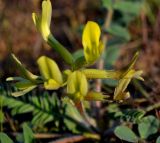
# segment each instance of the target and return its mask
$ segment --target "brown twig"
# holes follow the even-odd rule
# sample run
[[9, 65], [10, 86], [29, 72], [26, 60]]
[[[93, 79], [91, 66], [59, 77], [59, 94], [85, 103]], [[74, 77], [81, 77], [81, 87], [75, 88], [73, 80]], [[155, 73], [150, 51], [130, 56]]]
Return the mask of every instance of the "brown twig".
[[[107, 16], [106, 16], [104, 25], [103, 25], [102, 29], [105, 30], [109, 27], [112, 19], [113, 14], [113, 10], [111, 9], [109, 9], [108, 12]], [[102, 57], [98, 63], [97, 66], [98, 69], [103, 69], [104, 67], [104, 56], [106, 55], [103, 54]], [[105, 53], [105, 51], [108, 39], [107, 38], [106, 33], [104, 33], [102, 37], [102, 41], [104, 46], [104, 52], [103, 53]], [[96, 90], [100, 92], [101, 90], [101, 86], [102, 84], [100, 79], [98, 79], [96, 83]]]
[[144, 10], [142, 10], [141, 13], [142, 29], [142, 32], [143, 44], [146, 46], [148, 42], [148, 29], [146, 17]]
[[159, 103], [155, 103], [154, 105], [149, 106], [146, 110], [146, 112], [149, 112], [153, 110], [158, 109], [160, 108], [160, 102], [157, 102]]
[[[105, 32], [102, 37], [102, 41], [104, 46], [104, 51], [102, 57], [98, 63], [97, 64], [97, 68], [100, 69], [104, 69], [104, 60], [105, 52], [108, 38], [107, 40], [107, 36]], [[103, 25], [102, 29], [105, 30], [109, 27], [112, 19], [113, 13], [113, 9], [109, 8], [111, 9], [108, 9], [108, 12], [106, 16], [104, 25]], [[97, 79], [96, 82], [96, 91], [100, 92], [101, 90], [102, 85], [102, 81], [101, 79]], [[95, 106], [96, 106], [96, 110], [100, 108], [101, 107], [101, 103], [100, 101], [96, 101]], [[99, 113], [97, 110], [96, 113], [97, 117], [99, 117]]]
[[[65, 135], [57, 134], [43, 133], [36, 133], [32, 136], [34, 136], [34, 138], [39, 139], [44, 139], [55, 138], [60, 137]], [[10, 133], [11, 135], [16, 136], [22, 133], [15, 132], [14, 133]]]
[[86, 139], [88, 139], [84, 136], [80, 135], [75, 135], [77, 136], [71, 136], [60, 139], [54, 141], [48, 142], [51, 143], [73, 143], [85, 140]]
[[[97, 134], [93, 134], [79, 135], [64, 134], [48, 133], [36, 133], [32, 136], [34, 136], [34, 138], [39, 139], [48, 139], [59, 138], [59, 139], [49, 142], [50, 143], [69, 143], [78, 142], [86, 139], [90, 139], [99, 140], [100, 138], [101, 137]], [[16, 136], [21, 134], [23, 133], [16, 132], [12, 133], [7, 133], [13, 136]]]
[[160, 7], [157, 14], [157, 18], [154, 28], [154, 35], [155, 39], [158, 39], [159, 41], [160, 37]]
[[14, 126], [14, 121], [12, 120], [8, 114], [9, 113], [5, 113], [6, 120], [7, 120], [12, 130], [15, 131], [17, 130], [15, 124]]
[[99, 135], [95, 134], [87, 134], [89, 135], [85, 134], [87, 135], [71, 135], [57, 140], [49, 142], [50, 143], [72, 143], [79, 142], [84, 140], [89, 139], [99, 140], [100, 139]]
[[137, 80], [133, 80], [133, 83], [135, 87], [142, 95], [143, 96], [149, 101], [152, 103], [154, 103], [150, 97], [150, 96], [142, 86]]

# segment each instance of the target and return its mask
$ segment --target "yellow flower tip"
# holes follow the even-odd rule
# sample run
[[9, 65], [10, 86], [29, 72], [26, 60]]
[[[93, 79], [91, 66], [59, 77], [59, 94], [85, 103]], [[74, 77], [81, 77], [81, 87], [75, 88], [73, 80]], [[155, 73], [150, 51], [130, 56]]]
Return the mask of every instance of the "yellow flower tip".
[[108, 98], [110, 97], [106, 95], [105, 95], [101, 92], [89, 91], [85, 97], [84, 99], [88, 101], [104, 101]]
[[127, 99], [130, 98], [130, 93], [128, 92], [124, 92], [119, 94], [115, 96], [114, 95], [114, 100], [117, 101], [122, 101]]
[[36, 25], [36, 13], [33, 12], [32, 14], [32, 18], [35, 25]]
[[137, 71], [134, 73], [134, 78], [138, 79], [142, 81], [144, 81], [143, 77], [141, 77], [143, 73], [143, 71], [141, 70]]
[[50, 26], [52, 11], [52, 6], [50, 0], [44, 0], [42, 3], [42, 11], [41, 26], [41, 32], [44, 39], [45, 40], [47, 41], [48, 39], [49, 34], [50, 36]]
[[52, 6], [50, 0], [44, 0], [42, 3], [42, 12], [41, 16], [37, 16], [37, 14], [36, 13], [32, 13], [32, 18], [35, 25], [39, 32], [41, 33], [44, 40], [47, 41], [50, 34], [50, 26], [52, 11]]
[[41, 32], [41, 19], [36, 13], [32, 13], [32, 17], [34, 24], [39, 32]]
[[83, 31], [82, 39], [82, 43], [84, 48], [84, 52], [85, 58], [88, 64], [89, 63], [94, 63], [100, 56], [103, 50], [104, 45], [103, 47], [102, 41], [101, 43], [100, 40], [101, 31], [99, 26], [96, 22], [90, 21], [88, 21]]

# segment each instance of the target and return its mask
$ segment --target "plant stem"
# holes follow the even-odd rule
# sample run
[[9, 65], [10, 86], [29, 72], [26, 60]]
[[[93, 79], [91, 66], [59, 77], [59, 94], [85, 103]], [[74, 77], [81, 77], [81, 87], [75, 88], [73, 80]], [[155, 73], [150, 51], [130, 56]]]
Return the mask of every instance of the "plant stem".
[[133, 80], [133, 83], [136, 88], [140, 91], [143, 96], [149, 100], [150, 100], [149, 95], [144, 89], [140, 83], [136, 80]]
[[[2, 118], [0, 121], [0, 132], [4, 131], [3, 130], [3, 121], [4, 115], [1, 116], [3, 117], [0, 117], [1, 118]], [[1, 111], [0, 111], [2, 115], [3, 113], [3, 97], [1, 97], [0, 108]], [[1, 122], [1, 120], [2, 120], [2, 121]]]
[[[107, 44], [107, 40], [108, 41], [106, 33], [104, 33], [102, 37], [102, 41], [104, 46], [104, 51], [100, 60], [97, 65], [97, 68], [100, 69], [104, 69], [104, 64], [105, 52]], [[109, 27], [112, 20], [113, 14], [113, 10], [114, 9], [110, 8], [108, 10], [107, 16], [106, 14], [105, 22], [102, 28], [104, 30], [105, 30]], [[97, 79], [96, 84], [96, 91], [100, 92], [101, 90], [102, 85], [102, 81], [101, 79]], [[96, 101], [95, 105], [98, 110], [101, 106], [101, 102], [100, 101]], [[97, 111], [96, 110], [97, 114], [97, 116], [99, 112]]]
[[67, 64], [72, 65], [73, 65], [74, 61], [74, 59], [72, 55], [67, 49], [68, 48], [66, 48], [60, 43], [51, 35], [49, 35], [48, 40], [49, 41], [47, 41], [50, 46], [62, 57]]
[[[107, 44], [108, 39], [106, 35], [106, 33], [104, 33], [102, 37], [102, 41], [104, 46], [104, 51], [102, 55], [102, 57], [98, 63], [97, 66], [97, 68], [102, 70], [103, 68], [104, 70], [104, 64], [105, 52]], [[109, 8], [111, 9], [108, 9], [108, 13], [105, 19], [105, 22], [102, 28], [104, 31], [109, 27], [112, 19], [113, 13], [113, 9]], [[96, 89], [97, 91], [101, 91], [102, 81], [101, 79], [98, 79], [96, 85]]]
[[148, 107], [148, 109], [147, 107], [145, 111], [148, 112], [152, 111], [153, 110], [160, 108], [160, 102], [159, 102], [155, 104]]

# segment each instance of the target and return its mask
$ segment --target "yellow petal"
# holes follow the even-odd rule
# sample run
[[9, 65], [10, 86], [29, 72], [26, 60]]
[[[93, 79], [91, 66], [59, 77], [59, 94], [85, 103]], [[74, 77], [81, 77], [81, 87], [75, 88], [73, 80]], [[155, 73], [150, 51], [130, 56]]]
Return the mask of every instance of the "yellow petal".
[[83, 32], [82, 39], [82, 43], [84, 48], [84, 52], [85, 58], [88, 63], [92, 63], [99, 58], [99, 57], [101, 53], [103, 48], [102, 43], [99, 42], [100, 39], [100, 35], [101, 33], [99, 25], [95, 22], [89, 21], [86, 25]]
[[52, 6], [50, 0], [44, 0], [42, 3], [42, 22], [47, 23], [47, 26], [50, 27], [51, 18], [52, 12]]
[[78, 77], [79, 75], [78, 79], [80, 80], [80, 92], [83, 96], [87, 96], [86, 95], [88, 91], [88, 85], [86, 77], [82, 72], [78, 72]]
[[50, 25], [52, 12], [52, 8], [50, 0], [45, 1], [45, 0], [42, 2], [42, 12], [41, 25], [41, 29], [42, 35], [45, 41], [46, 40], [47, 42], [48, 37], [50, 34]]
[[67, 93], [72, 95], [77, 96], [73, 98], [78, 99], [76, 98], [81, 99], [85, 96], [86, 96], [86, 95], [88, 91], [88, 85], [87, 80], [85, 76], [82, 72], [78, 71], [75, 71], [69, 75], [67, 82]]
[[76, 93], [76, 87], [77, 83], [76, 78], [76, 73], [74, 72], [70, 74], [67, 81], [67, 93], [72, 94]]
[[45, 81], [44, 84], [45, 89], [50, 90], [54, 90], [58, 89], [61, 85], [53, 79], [49, 79], [46, 83]]
[[42, 75], [44, 79], [48, 80], [49, 79], [54, 79], [57, 83], [62, 84], [63, 82], [61, 71], [59, 69], [55, 61], [45, 56], [41, 56], [37, 61], [41, 74]]

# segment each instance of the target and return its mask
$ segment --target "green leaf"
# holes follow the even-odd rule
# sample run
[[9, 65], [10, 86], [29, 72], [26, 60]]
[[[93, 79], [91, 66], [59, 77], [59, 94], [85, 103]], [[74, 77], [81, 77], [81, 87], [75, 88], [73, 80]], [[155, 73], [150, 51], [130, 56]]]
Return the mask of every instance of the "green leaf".
[[19, 143], [24, 143], [24, 139], [23, 134], [17, 134], [16, 137], [16, 141]]
[[128, 26], [136, 17], [136, 15], [132, 15], [125, 13], [123, 13], [122, 18], [118, 21], [121, 23], [123, 23]]
[[135, 123], [139, 123], [145, 114], [146, 113], [142, 110], [127, 109], [121, 112], [124, 113], [119, 117], [126, 121], [134, 122]]
[[17, 67], [20, 71], [22, 77], [29, 80], [30, 81], [34, 82], [33, 83], [38, 81], [35, 79], [39, 79], [37, 78], [39, 77], [33, 74], [24, 67], [21, 63], [16, 57], [14, 54], [11, 54], [11, 57], [12, 59], [15, 63]]
[[156, 143], [160, 143], [160, 136], [159, 136], [156, 141]]
[[4, 121], [4, 114], [2, 110], [0, 110], [0, 123], [1, 125]]
[[33, 86], [37, 86], [35, 84], [27, 80], [24, 80], [22, 81], [17, 82], [13, 85], [15, 85], [15, 87], [21, 90], [23, 90]]
[[107, 47], [105, 55], [105, 60], [106, 58], [105, 63], [105, 65], [108, 66], [108, 65], [113, 66], [118, 58], [119, 57], [120, 49], [118, 46], [120, 45], [110, 45], [112, 46]]
[[157, 133], [160, 123], [159, 120], [155, 117], [151, 115], [149, 116], [144, 117], [138, 125], [138, 130], [141, 137], [141, 138], [146, 139], [151, 135]]
[[107, 29], [107, 33], [108, 32], [113, 35], [123, 39], [126, 41], [129, 41], [131, 38], [130, 34], [127, 28], [121, 26], [117, 24], [113, 24], [115, 23], [111, 24], [111, 26]]
[[102, 3], [105, 8], [109, 9], [113, 7], [113, 0], [102, 0]]
[[32, 131], [30, 127], [25, 123], [23, 125], [23, 131], [24, 143], [33, 143], [34, 139], [34, 136]]
[[104, 79], [106, 80], [102, 80], [104, 84], [105, 84], [110, 87], [116, 87], [118, 84], [118, 80], [110, 79]]
[[137, 142], [138, 142], [138, 138], [134, 132], [129, 128], [125, 126], [122, 125], [117, 127], [116, 128], [114, 132], [117, 137], [123, 140], [134, 143]]
[[21, 114], [24, 113], [30, 112], [34, 110], [34, 107], [29, 104], [24, 104], [24, 105], [18, 108], [17, 113], [20, 113], [18, 114], [22, 113]]
[[83, 50], [81, 49], [79, 50], [77, 50], [77, 51], [73, 53], [73, 58], [76, 60], [84, 55], [83, 52]]
[[14, 143], [10, 138], [9, 136], [8, 138], [8, 135], [2, 132], [0, 132], [0, 142], [3, 143]]
[[23, 90], [11, 93], [12, 96], [17, 97], [24, 95], [32, 90], [38, 86], [31, 86]]
[[121, 11], [121, 12], [130, 14], [137, 15], [139, 14], [142, 6], [142, 3], [141, 2], [137, 2], [133, 1], [134, 2], [128, 1], [119, 1], [114, 4], [114, 9]]
[[5, 80], [8, 81], [20, 81], [27, 80], [21, 77], [9, 77]]
[[[82, 117], [78, 111], [75, 107], [75, 106], [71, 104], [68, 100], [71, 100], [67, 98], [64, 98], [63, 101], [64, 107], [65, 105], [65, 115], [69, 116], [83, 124], [85, 123]], [[64, 122], [68, 129], [70, 130], [74, 133], [79, 133], [79, 131], [77, 127], [77, 124], [67, 119], [64, 119]]]
[[[56, 113], [60, 114], [59, 112], [60, 109], [59, 104], [60, 104], [58, 99], [55, 95], [55, 94], [51, 96], [45, 92], [45, 93], [40, 96], [35, 96], [29, 95], [31, 96], [26, 96], [27, 100], [25, 100], [22, 98], [14, 98], [11, 96], [3, 96], [5, 95], [1, 96], [0, 97], [1, 100], [1, 97], [3, 97], [3, 105], [11, 110], [12, 115], [21, 114], [29, 112], [33, 113], [33, 117], [35, 118], [31, 119], [35, 121], [31, 123], [35, 123], [34, 126], [39, 125], [39, 121], [41, 121], [41, 125], [43, 125], [48, 122], [53, 121], [53, 120], [55, 116], [54, 114], [56, 111]], [[54, 111], [54, 113], [52, 112]]]

